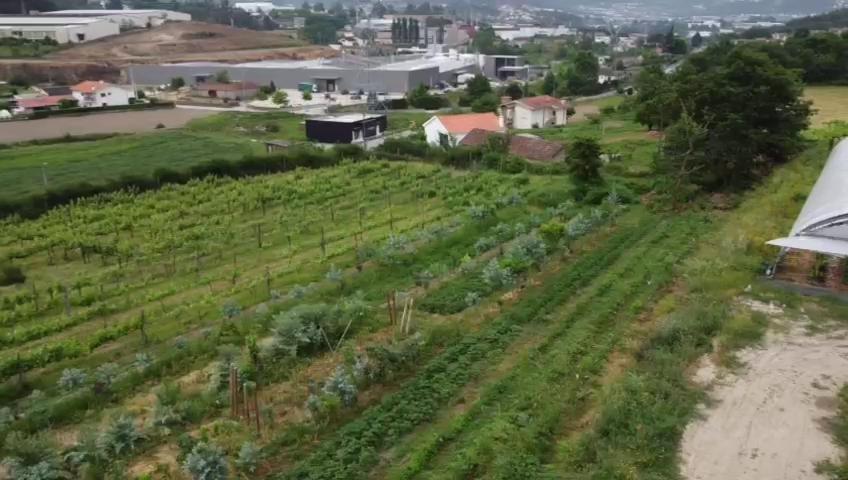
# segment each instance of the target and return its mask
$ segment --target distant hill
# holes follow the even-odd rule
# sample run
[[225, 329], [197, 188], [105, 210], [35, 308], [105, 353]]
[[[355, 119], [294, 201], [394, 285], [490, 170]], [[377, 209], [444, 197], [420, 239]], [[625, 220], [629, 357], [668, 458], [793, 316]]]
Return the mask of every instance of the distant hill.
[[[685, 2], [678, 0], [636, 0], [630, 3], [642, 6], [647, 11], [683, 15], [701, 14], [706, 15], [728, 15], [749, 14], [756, 15], [791, 14], [819, 14], [841, 6], [842, 0], [703, 0], [699, 2]], [[531, 0], [532, 3], [547, 7], [569, 10], [587, 6], [598, 7], [611, 7], [621, 1], [613, 0]]]
[[831, 28], [844, 28], [848, 27], [848, 8], [842, 8], [828, 13], [801, 18], [787, 22], [787, 27], [794, 29], [825, 30]]

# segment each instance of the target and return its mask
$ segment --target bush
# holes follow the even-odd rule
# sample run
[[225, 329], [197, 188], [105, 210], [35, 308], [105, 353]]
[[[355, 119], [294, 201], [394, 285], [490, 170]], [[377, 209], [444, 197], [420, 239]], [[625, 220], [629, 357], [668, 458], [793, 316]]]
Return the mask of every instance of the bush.
[[183, 467], [188, 474], [195, 480], [225, 480], [229, 478], [229, 474], [226, 457], [222, 449], [216, 445], [203, 442], [198, 442], [192, 449], [190, 453], [186, 456]]
[[58, 381], [59, 388], [66, 392], [70, 392], [81, 388], [87, 381], [87, 375], [83, 370], [75, 368], [68, 368], [63, 371]]
[[514, 281], [514, 277], [513, 273], [510, 269], [501, 266], [496, 259], [492, 259], [484, 268], [482, 272], [483, 281], [492, 288], [499, 288], [511, 285]]
[[98, 439], [98, 446], [109, 455], [120, 456], [125, 453], [132, 451], [144, 440], [145, 436], [136, 426], [132, 417], [122, 415], [113, 420], [105, 432], [103, 432]]
[[15, 284], [20, 284], [26, 282], [26, 277], [21, 268], [15, 265], [7, 264], [2, 264], [0, 267], [0, 286], [7, 286]]
[[252, 474], [256, 473], [260, 460], [261, 462], [262, 457], [260, 448], [254, 443], [250, 441], [243, 443], [239, 451], [238, 457], [236, 460], [236, 465], [241, 472], [247, 474]]
[[499, 98], [493, 93], [489, 93], [482, 96], [476, 100], [471, 104], [471, 108], [473, 112], [481, 113], [488, 112], [497, 112], [500, 104]]

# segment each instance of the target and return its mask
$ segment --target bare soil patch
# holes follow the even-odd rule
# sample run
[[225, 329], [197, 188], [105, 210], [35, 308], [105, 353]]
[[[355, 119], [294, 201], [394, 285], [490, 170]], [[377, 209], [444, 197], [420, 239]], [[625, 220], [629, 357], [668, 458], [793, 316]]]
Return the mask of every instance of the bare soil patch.
[[[733, 480], [789, 479], [800, 480], [825, 478], [815, 472], [815, 464], [826, 459], [836, 460], [842, 453], [833, 442], [828, 426], [830, 418], [835, 417], [838, 391], [848, 380], [848, 341], [844, 331], [810, 334], [808, 319], [777, 319], [778, 327], [768, 332], [761, 346], [749, 348], [739, 352], [738, 357], [743, 366], [739, 371], [728, 372], [717, 367], [712, 360], [704, 358], [694, 376], [694, 381], [710, 390], [710, 406], [702, 406], [703, 418], [690, 424], [684, 433], [682, 449], [682, 475], [689, 480]], [[749, 305], [753, 309], [775, 316], [782, 316], [772, 305], [765, 308]]]
[[161, 123], [166, 128], [180, 128], [193, 119], [217, 113], [211, 110], [174, 108], [168, 109], [127, 112], [99, 113], [82, 116], [56, 117], [52, 118], [4, 123], [0, 131], [0, 143], [8, 143], [60, 137], [69, 134], [74, 136], [81, 135], [107, 133], [136, 133], [156, 130], [156, 126]]
[[217, 60], [235, 62], [273, 58], [307, 59], [330, 55], [328, 47], [303, 46], [301, 42], [281, 32], [264, 32], [199, 22], [166, 23], [153, 29], [138, 31], [87, 43], [57, 52], [47, 57], [51, 60], [91, 60], [100, 61], [106, 59], [115, 64], [203, 60]]

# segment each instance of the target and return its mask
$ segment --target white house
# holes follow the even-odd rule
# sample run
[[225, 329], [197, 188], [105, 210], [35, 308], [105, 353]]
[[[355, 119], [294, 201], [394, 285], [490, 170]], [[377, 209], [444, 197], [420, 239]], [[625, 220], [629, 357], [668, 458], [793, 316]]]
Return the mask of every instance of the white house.
[[561, 100], [550, 96], [529, 97], [511, 101], [501, 105], [501, 117], [503, 125], [508, 128], [521, 129], [542, 128], [554, 126], [562, 126], [567, 124], [567, 113], [568, 105]]
[[475, 129], [497, 132], [501, 132], [504, 130], [497, 115], [493, 113], [469, 113], [471, 114], [448, 115], [437, 115], [432, 117], [423, 124], [427, 141], [429, 145], [448, 147], [457, 145], [470, 132]]
[[126, 90], [115, 85], [100, 81], [85, 81], [71, 87], [72, 95], [78, 102], [78, 106], [82, 108], [128, 105], [130, 99], [135, 96]]

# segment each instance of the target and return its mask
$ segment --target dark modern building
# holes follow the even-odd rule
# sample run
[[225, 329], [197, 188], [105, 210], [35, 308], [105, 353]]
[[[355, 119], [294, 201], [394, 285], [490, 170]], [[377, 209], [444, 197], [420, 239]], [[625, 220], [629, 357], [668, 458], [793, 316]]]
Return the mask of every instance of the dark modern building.
[[306, 137], [312, 141], [329, 144], [360, 144], [373, 141], [382, 141], [383, 135], [387, 128], [387, 115], [371, 114], [347, 114], [338, 116], [324, 116], [305, 119]]

